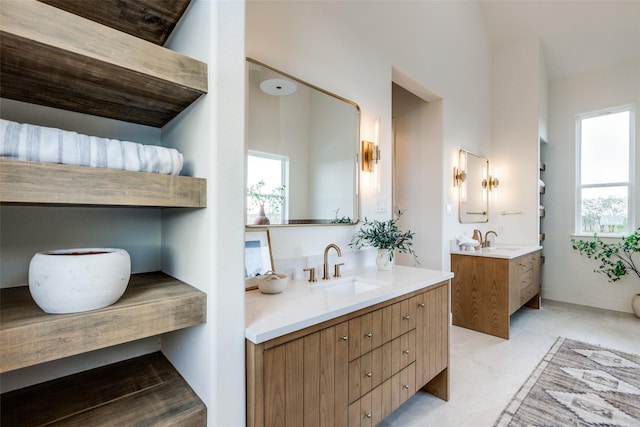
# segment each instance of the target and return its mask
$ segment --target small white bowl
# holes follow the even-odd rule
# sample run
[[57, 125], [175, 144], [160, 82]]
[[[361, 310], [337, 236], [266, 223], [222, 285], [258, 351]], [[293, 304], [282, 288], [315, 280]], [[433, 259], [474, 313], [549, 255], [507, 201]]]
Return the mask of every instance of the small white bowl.
[[122, 296], [128, 284], [131, 272], [131, 263], [129, 254], [124, 249], [106, 248], [78, 248], [53, 250], [36, 253], [31, 260], [29, 267], [29, 290], [34, 300], [44, 312], [56, 314], [82, 312], [105, 307], [114, 303]]
[[283, 292], [286, 287], [287, 281], [288, 280], [287, 275], [283, 274], [279, 274], [268, 272], [263, 275], [256, 277], [256, 281], [258, 285], [259, 290], [263, 293], [268, 294], [275, 294]]

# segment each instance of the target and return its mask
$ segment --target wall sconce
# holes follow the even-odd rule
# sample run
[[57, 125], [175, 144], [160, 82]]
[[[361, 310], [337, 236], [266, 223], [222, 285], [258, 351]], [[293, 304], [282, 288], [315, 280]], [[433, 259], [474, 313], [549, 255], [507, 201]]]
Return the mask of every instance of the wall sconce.
[[372, 142], [363, 140], [361, 144], [362, 161], [361, 166], [362, 171], [367, 172], [373, 172], [374, 168], [374, 165], [378, 163], [380, 159], [380, 150], [378, 146]]
[[466, 180], [467, 175], [465, 171], [456, 167], [454, 167], [453, 178], [454, 187], [457, 187], [462, 185]]

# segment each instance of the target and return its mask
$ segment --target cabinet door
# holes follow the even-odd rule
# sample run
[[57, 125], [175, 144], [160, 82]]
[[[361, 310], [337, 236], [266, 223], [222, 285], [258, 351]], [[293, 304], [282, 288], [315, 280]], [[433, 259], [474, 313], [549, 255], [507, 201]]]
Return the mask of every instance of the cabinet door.
[[264, 410], [265, 426], [288, 426], [292, 427], [307, 426], [337, 426], [346, 427], [348, 419], [348, 326], [346, 322], [264, 351]]
[[417, 321], [415, 334], [416, 344], [415, 366], [416, 378], [416, 389], [422, 388], [438, 375], [448, 368], [449, 356], [449, 302], [448, 287], [447, 284], [431, 289], [418, 296], [416, 303], [417, 310], [416, 315]]
[[372, 347], [373, 332], [372, 325], [372, 313], [368, 313], [348, 321], [349, 329], [349, 360], [353, 360], [370, 351]]

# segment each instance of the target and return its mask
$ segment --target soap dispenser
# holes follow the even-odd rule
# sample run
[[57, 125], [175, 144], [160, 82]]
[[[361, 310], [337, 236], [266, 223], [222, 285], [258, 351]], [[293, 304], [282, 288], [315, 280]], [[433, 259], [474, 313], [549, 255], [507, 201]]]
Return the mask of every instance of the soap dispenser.
[[474, 247], [476, 250], [480, 250], [482, 246], [482, 234], [479, 229], [475, 229], [473, 235], [472, 239], [478, 241], [479, 243], [478, 245]]

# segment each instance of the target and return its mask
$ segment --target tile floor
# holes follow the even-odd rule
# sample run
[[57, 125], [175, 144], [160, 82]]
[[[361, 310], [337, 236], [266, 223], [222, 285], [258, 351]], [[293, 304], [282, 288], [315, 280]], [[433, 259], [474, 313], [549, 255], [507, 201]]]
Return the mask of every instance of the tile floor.
[[524, 308], [513, 314], [511, 320], [510, 341], [455, 326], [451, 326], [450, 387], [450, 400], [446, 402], [424, 392], [418, 393], [382, 422], [379, 426], [414, 427], [432, 426], [443, 427], [467, 426], [480, 427], [491, 427], [507, 404], [559, 336], [588, 342], [640, 355], [640, 319], [629, 313], [624, 313], [544, 300], [541, 310]]

